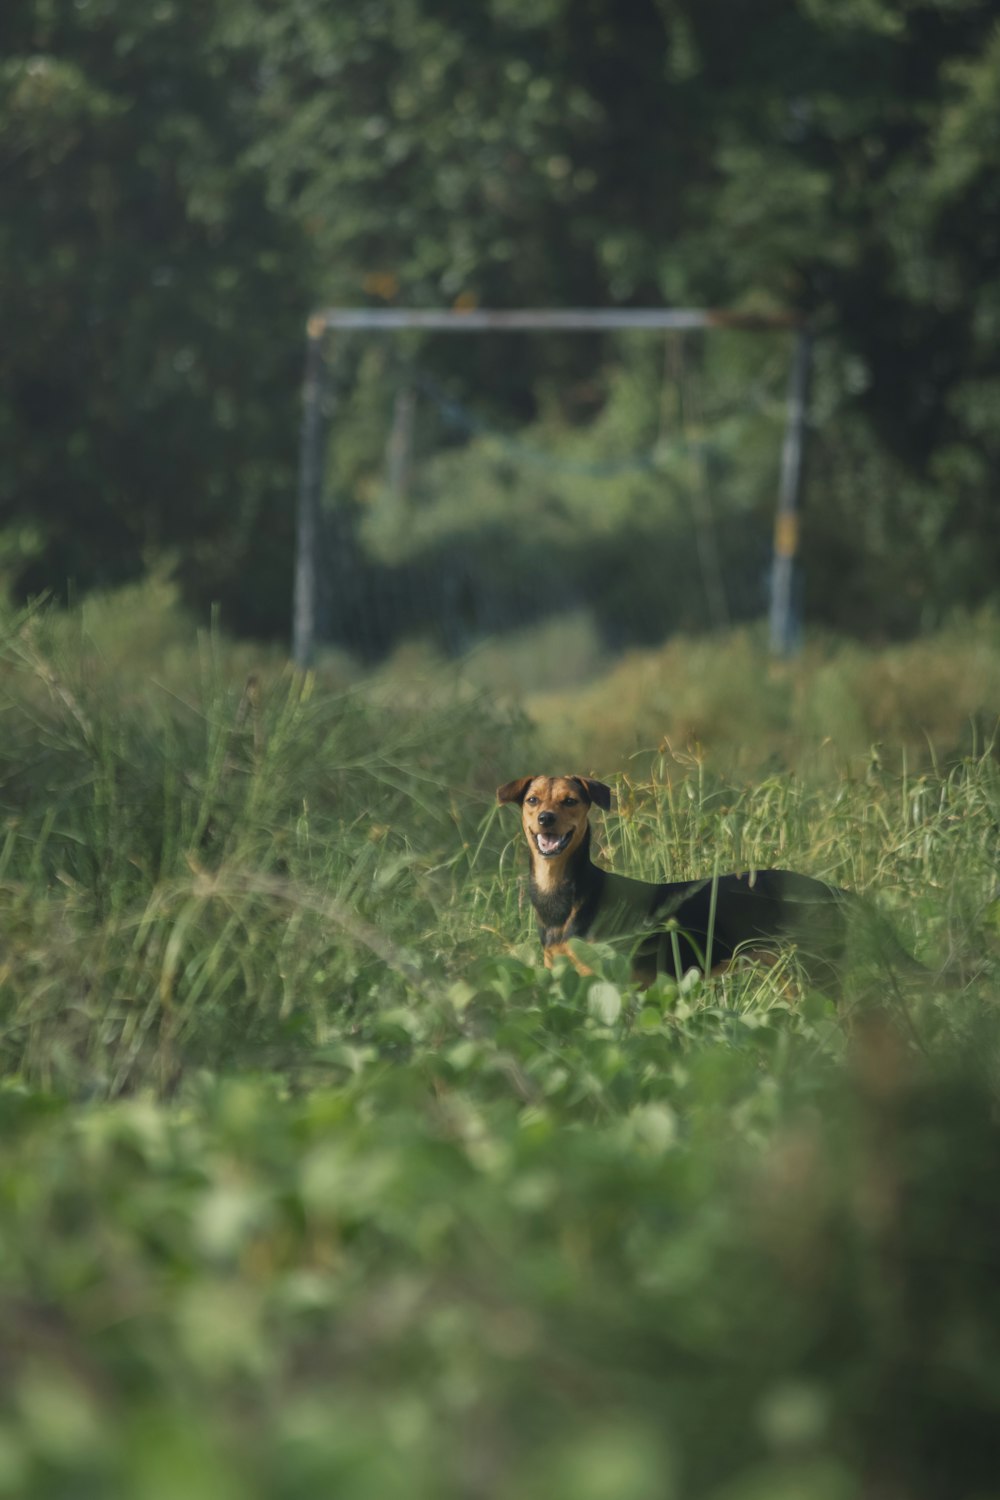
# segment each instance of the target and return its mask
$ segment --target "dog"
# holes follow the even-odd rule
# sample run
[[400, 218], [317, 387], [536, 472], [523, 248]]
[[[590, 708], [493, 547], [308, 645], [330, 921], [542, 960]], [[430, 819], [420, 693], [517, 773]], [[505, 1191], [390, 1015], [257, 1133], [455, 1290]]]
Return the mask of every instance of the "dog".
[[606, 941], [633, 940], [633, 980], [646, 988], [660, 972], [679, 980], [692, 967], [707, 973], [722, 973], [740, 956], [774, 964], [783, 948], [793, 945], [804, 974], [816, 987], [835, 993], [845, 956], [850, 910], [856, 899], [847, 891], [814, 878], [778, 868], [712, 876], [689, 881], [652, 883], [606, 871], [591, 861], [590, 807], [609, 809], [614, 795], [605, 783], [582, 776], [523, 776], [497, 788], [498, 803], [519, 805], [530, 858], [530, 896], [537, 919], [546, 967], [562, 954], [582, 973], [592, 972], [571, 952], [570, 940]]

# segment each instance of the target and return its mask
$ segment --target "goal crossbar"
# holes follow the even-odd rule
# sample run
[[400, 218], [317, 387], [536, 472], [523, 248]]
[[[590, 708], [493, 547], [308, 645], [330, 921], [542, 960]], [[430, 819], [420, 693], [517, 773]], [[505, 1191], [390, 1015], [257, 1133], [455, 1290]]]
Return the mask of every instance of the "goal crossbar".
[[717, 328], [751, 331], [799, 328], [802, 320], [793, 313], [749, 313], [711, 309], [649, 308], [627, 309], [521, 309], [505, 310], [479, 309], [332, 308], [316, 311], [309, 319], [310, 334], [324, 330], [395, 330], [410, 329], [455, 332], [512, 331], [543, 331], [582, 332], [628, 330], [686, 330]]

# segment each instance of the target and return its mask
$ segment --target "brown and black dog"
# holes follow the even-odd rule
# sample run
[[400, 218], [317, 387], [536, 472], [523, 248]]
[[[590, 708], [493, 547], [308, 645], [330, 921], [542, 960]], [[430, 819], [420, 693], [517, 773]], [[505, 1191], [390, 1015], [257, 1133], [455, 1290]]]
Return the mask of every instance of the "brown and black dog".
[[706, 877], [692, 881], [649, 883], [603, 870], [591, 861], [590, 806], [610, 809], [613, 793], [605, 784], [583, 776], [524, 776], [497, 789], [498, 803], [518, 803], [530, 856], [530, 895], [538, 922], [546, 966], [562, 953], [582, 972], [588, 972], [566, 945], [573, 938], [595, 941], [634, 938], [633, 978], [646, 985], [661, 971], [679, 978], [691, 968], [720, 972], [741, 954], [772, 963], [782, 947], [793, 945], [804, 972], [819, 987], [836, 989], [846, 947], [849, 912], [857, 898], [826, 882], [785, 870], [763, 870]]

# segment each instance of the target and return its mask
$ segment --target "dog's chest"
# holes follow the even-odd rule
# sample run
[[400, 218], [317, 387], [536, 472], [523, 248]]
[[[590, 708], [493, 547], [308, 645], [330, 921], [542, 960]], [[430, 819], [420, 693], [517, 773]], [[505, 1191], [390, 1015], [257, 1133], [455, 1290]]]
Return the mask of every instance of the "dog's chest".
[[566, 931], [576, 912], [572, 898], [572, 893], [564, 890], [542, 891], [532, 890], [532, 901], [539, 925], [545, 938], [549, 941], [559, 941], [568, 935]]
[[579, 890], [574, 883], [566, 883], [546, 889], [540, 888], [532, 880], [531, 897], [545, 947], [560, 943], [571, 937], [587, 937], [597, 905], [597, 891]]

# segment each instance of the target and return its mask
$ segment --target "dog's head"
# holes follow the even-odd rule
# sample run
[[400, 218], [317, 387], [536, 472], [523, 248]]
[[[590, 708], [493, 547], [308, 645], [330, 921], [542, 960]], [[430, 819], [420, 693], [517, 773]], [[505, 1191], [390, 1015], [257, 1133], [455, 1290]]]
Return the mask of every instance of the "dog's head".
[[606, 810], [612, 806], [613, 795], [610, 788], [598, 781], [580, 776], [538, 776], [523, 777], [497, 788], [498, 803], [516, 803], [521, 806], [522, 826], [533, 857], [551, 861], [570, 854], [581, 844], [586, 832], [590, 807], [596, 805]]

